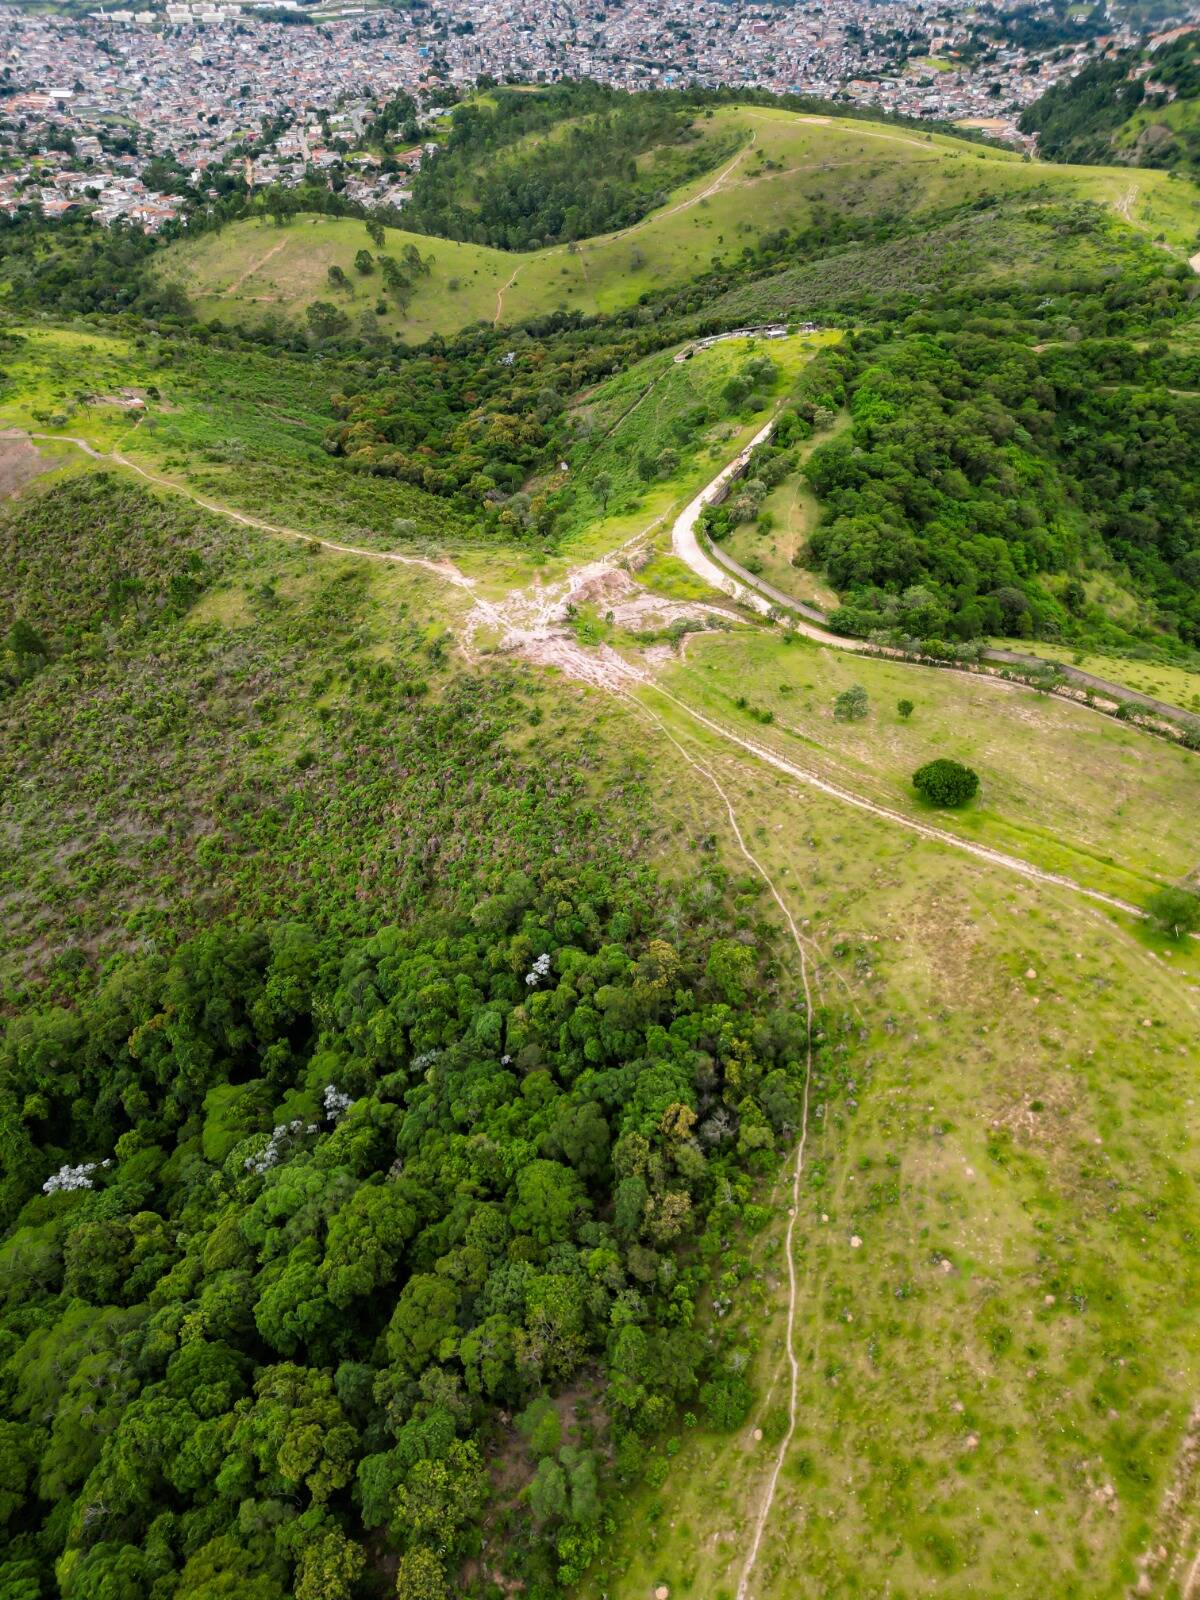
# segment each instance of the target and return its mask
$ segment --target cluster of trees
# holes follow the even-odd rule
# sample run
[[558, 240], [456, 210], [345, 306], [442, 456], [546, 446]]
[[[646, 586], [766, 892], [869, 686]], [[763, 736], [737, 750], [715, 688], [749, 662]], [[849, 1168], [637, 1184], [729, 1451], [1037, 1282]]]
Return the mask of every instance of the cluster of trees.
[[[629, 226], [665, 200], [666, 191], [713, 166], [732, 146], [730, 141], [700, 141], [692, 128], [690, 112], [651, 96], [639, 96], [602, 112], [597, 112], [479, 167], [480, 158], [491, 144], [486, 112], [458, 111], [448, 153], [424, 165], [414, 185], [413, 200], [405, 215], [406, 225], [448, 237], [514, 250], [533, 250], [549, 244], [582, 239]], [[659, 158], [640, 169], [636, 157], [657, 147]], [[673, 160], [660, 159], [674, 146]]]
[[823, 568], [844, 599], [835, 623], [857, 636], [888, 629], [921, 639], [969, 639], [988, 634], [1033, 635], [1080, 631], [1089, 607], [1082, 583], [1046, 584], [1044, 574], [1069, 574], [1084, 564], [1117, 566], [1159, 606], [1158, 625], [1190, 645], [1200, 641], [1195, 572], [1200, 566], [1200, 492], [1189, 466], [1200, 447], [1200, 406], [1156, 380], [1155, 362], [1172, 362], [1167, 350], [1143, 352], [1125, 341], [1081, 341], [1035, 350], [1016, 321], [992, 317], [955, 332], [937, 331], [937, 319], [917, 314], [896, 340], [868, 334], [857, 339], [850, 432], [816, 448], [804, 470], [822, 505], [822, 519], [810, 542], [808, 559]]
[[[1154, 110], [1172, 100], [1187, 101], [1200, 98], [1200, 33], [1191, 33], [1151, 51], [1136, 49], [1093, 61], [1080, 73], [1053, 86], [1023, 112], [1019, 124], [1023, 132], [1038, 134], [1038, 153], [1053, 160], [1087, 163], [1109, 163], [1119, 155], [1113, 140], [1138, 109]], [[1200, 127], [1178, 118], [1170, 125], [1159, 123], [1153, 136], [1124, 141], [1119, 157], [1139, 165], [1200, 171]], [[1147, 80], [1157, 87], [1148, 93]]]
[[[357, 251], [354, 260], [355, 271], [362, 278], [372, 277], [378, 267], [385, 291], [402, 310], [407, 306], [415, 290], [416, 280], [430, 272], [430, 260], [422, 256], [415, 245], [408, 243], [404, 247], [399, 258], [382, 252], [377, 259], [364, 247]], [[350, 318], [340, 307], [328, 300], [310, 302], [305, 311], [306, 326], [317, 345], [325, 345], [340, 339], [350, 328]], [[344, 269], [336, 263], [327, 268], [327, 279], [332, 291], [340, 294], [354, 296], [354, 283]], [[368, 232], [374, 243], [382, 243], [385, 237], [381, 224], [368, 224]], [[376, 309], [381, 312], [386, 309], [386, 302], [381, 302]]]
[[1072, 162], [1104, 162], [1112, 159], [1112, 136], [1144, 102], [1145, 90], [1142, 80], [1129, 75], [1141, 57], [1138, 51], [1124, 51], [1111, 58], [1105, 57], [1092, 62], [1081, 72], [1054, 85], [1023, 111], [1018, 124], [1024, 133], [1037, 133], [1039, 154], [1049, 159]]
[[[496, 89], [486, 102], [469, 103], [456, 108], [444, 151], [420, 168], [404, 224], [418, 231], [513, 250], [531, 250], [547, 244], [580, 239], [630, 225], [663, 200], [665, 191], [706, 169], [721, 157], [729, 142], [700, 141], [692, 126], [694, 111], [678, 94], [653, 92], [632, 97], [593, 83], [559, 84], [537, 94]], [[639, 169], [636, 157], [655, 148], [672, 159]]]
[[[598, 1547], [607, 1486], [638, 1479], [650, 1437], [687, 1407], [719, 1428], [740, 1425], [752, 1398], [738, 1361], [693, 1324], [694, 1308], [750, 1193], [745, 1173], [799, 1126], [805, 1015], [747, 1009], [764, 980], [762, 950], [741, 941], [661, 937], [663, 907], [647, 882], [570, 869], [550, 856], [540, 880], [513, 873], [465, 914], [348, 943], [297, 924], [214, 928], [164, 957], [127, 961], [72, 1009], [27, 1009], [0, 1039], [0, 1526], [0, 1591], [29, 1598], [156, 1600], [237, 1592], [254, 1600], [340, 1600], [387, 1592], [422, 1600], [466, 1593], [460, 1563], [480, 1554], [486, 1529], [499, 1535], [505, 1574], [545, 1597], [576, 1580]], [[547, 1398], [581, 1384], [597, 1397], [571, 1411]], [[495, 1451], [506, 1452], [503, 1480], [488, 1472]]]
[[[331, 399], [338, 422], [325, 439], [328, 452], [358, 470], [400, 479], [447, 498], [487, 529], [507, 537], [551, 537], [568, 491], [539, 491], [526, 502], [512, 503], [530, 476], [561, 459], [573, 439], [567, 401], [582, 389], [678, 338], [675, 326], [633, 314], [607, 322], [565, 312], [532, 321], [516, 333], [481, 325], [449, 340], [436, 339], [370, 378], [356, 391], [338, 390]], [[655, 456], [642, 476], [653, 477], [668, 468]]]
[[83, 220], [46, 225], [34, 219], [0, 219], [0, 272], [8, 286], [6, 302], [12, 309], [43, 309], [66, 315], [83, 313], [110, 316], [126, 313], [156, 320], [167, 318], [181, 321], [192, 315], [186, 297], [178, 285], [158, 278], [149, 268], [158, 245], [139, 228], [119, 223], [107, 229]]

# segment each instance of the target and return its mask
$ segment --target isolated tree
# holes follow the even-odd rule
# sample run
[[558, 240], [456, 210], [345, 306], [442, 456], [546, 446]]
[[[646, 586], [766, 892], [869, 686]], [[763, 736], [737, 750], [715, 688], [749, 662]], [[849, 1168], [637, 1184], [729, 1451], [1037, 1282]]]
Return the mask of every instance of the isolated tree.
[[1149, 921], [1161, 932], [1173, 939], [1179, 940], [1200, 929], [1200, 896], [1183, 888], [1167, 887], [1156, 892], [1146, 903], [1146, 914]]
[[833, 713], [835, 721], [846, 722], [862, 720], [867, 716], [869, 709], [869, 699], [866, 691], [861, 685], [855, 685], [837, 695], [835, 700]]
[[328, 280], [332, 287], [339, 290], [345, 290], [351, 288], [350, 281], [340, 265], [333, 263], [328, 269]]
[[596, 499], [600, 502], [602, 509], [606, 509], [615, 485], [611, 474], [603, 471], [595, 475], [592, 484], [592, 492]]
[[897, 710], [900, 717], [905, 720], [910, 718], [915, 708], [914, 703], [908, 699], [902, 698], [897, 703]]
[[368, 236], [377, 248], [381, 248], [385, 241], [385, 232], [381, 223], [374, 219], [369, 219], [365, 225]]
[[356, 270], [360, 275], [367, 276], [374, 270], [374, 259], [368, 249], [362, 248], [355, 253], [354, 264]]
[[913, 785], [921, 795], [935, 805], [945, 807], [955, 807], [963, 804], [977, 793], [979, 785], [978, 775], [971, 768], [946, 758], [938, 758], [917, 770], [912, 779]]

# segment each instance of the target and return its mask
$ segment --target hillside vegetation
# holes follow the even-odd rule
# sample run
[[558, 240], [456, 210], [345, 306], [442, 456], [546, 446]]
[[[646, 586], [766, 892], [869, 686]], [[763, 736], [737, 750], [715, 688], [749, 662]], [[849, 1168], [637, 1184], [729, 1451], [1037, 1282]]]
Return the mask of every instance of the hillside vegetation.
[[[1196, 1431], [1200, 904], [1196, 833], [1200, 689], [1200, 302], [1187, 260], [1195, 193], [1185, 179], [1046, 164], [912, 129], [721, 103], [682, 124], [676, 99], [476, 96], [458, 144], [429, 169], [455, 227], [561, 239], [526, 252], [330, 217], [240, 222], [160, 249], [80, 224], [19, 223], [0, 235], [0, 480], [20, 493], [0, 507], [0, 1597], [11, 1600], [612, 1600], [1007, 1595], [1179, 1597], [1200, 1545]], [[660, 206], [611, 234], [573, 240], [575, 204], [612, 217], [682, 165], [693, 175]], [[992, 632], [1046, 659], [1016, 674], [984, 654]], [[1058, 679], [1055, 662], [1097, 672], [1097, 694]], [[926, 792], [922, 772], [962, 772], [960, 793]], [[372, 138], [409, 128], [401, 96]], [[631, 176], [617, 137], [646, 140]]]
[[[282, 229], [267, 221], [245, 221], [172, 247], [161, 264], [163, 282], [182, 288], [205, 319], [256, 324], [271, 318], [296, 327], [313, 301], [333, 302], [353, 326], [362, 321], [417, 342], [433, 333], [447, 335], [477, 320], [513, 323], [552, 311], [613, 312], [636, 303], [641, 295], [684, 284], [715, 266], [730, 267], [774, 229], [808, 229], [833, 214], [848, 222], [936, 212], [970, 201], [1031, 196], [1089, 200], [1129, 211], [1129, 220], [1177, 248], [1196, 247], [1198, 190], [1169, 182], [1165, 174], [1149, 175], [1131, 200], [1126, 180], [1113, 169], [1030, 164], [1011, 153], [951, 138], [864, 122], [828, 119], [764, 107], [720, 107], [700, 121], [714, 137], [737, 136], [740, 148], [716, 172], [692, 180], [631, 228], [516, 256], [488, 247], [388, 230], [384, 250], [394, 257], [412, 246], [430, 263], [403, 310], [391, 303], [380, 279], [356, 280], [353, 256], [367, 241], [362, 225], [345, 219], [299, 218]], [[354, 293], [330, 294], [329, 267], [339, 267]]]
[[1200, 33], [1190, 33], [1155, 48], [1127, 51], [1095, 61], [1073, 78], [1056, 85], [1024, 111], [1019, 124], [1024, 132], [1037, 133], [1039, 154], [1051, 160], [1073, 162], [1123, 162], [1141, 167], [1165, 169], [1195, 176], [1200, 170]]

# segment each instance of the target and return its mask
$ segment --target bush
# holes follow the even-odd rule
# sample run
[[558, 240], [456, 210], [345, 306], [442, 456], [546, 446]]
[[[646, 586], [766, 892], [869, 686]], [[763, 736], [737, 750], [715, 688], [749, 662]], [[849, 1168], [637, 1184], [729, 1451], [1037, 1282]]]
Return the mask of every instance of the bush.
[[960, 806], [975, 796], [979, 786], [978, 776], [972, 769], [950, 759], [940, 758], [921, 767], [913, 776], [913, 785], [920, 794], [934, 805], [946, 807]]
[[833, 718], [840, 722], [862, 720], [868, 715], [869, 701], [867, 693], [860, 685], [854, 685], [837, 696], [834, 703]]
[[1200, 897], [1184, 888], [1168, 887], [1156, 892], [1146, 904], [1146, 914], [1149, 921], [1161, 932], [1174, 939], [1181, 939], [1200, 929]]

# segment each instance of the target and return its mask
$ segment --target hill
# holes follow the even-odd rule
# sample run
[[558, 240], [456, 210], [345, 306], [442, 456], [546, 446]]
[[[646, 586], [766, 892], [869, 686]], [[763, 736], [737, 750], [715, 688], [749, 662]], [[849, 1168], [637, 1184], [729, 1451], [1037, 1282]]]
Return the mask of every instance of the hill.
[[[1031, 162], [936, 135], [741, 106], [669, 151], [738, 146], [630, 228], [521, 254], [334, 219], [241, 225], [160, 250], [132, 236], [28, 220], [1, 237], [0, 482], [19, 493], [0, 508], [0, 1595], [18, 1600], [600, 1600], [667, 1594], [769, 1600], [865, 1594], [1179, 1597], [1198, 1548], [1200, 941], [1196, 832], [1200, 690], [1200, 304], [1186, 259], [1188, 181]], [[969, 765], [970, 799], [935, 805], [913, 776], [938, 759]], [[158, 270], [213, 274], [203, 321]], [[450, 176], [464, 213], [488, 191], [488, 158]], [[778, 593], [726, 585], [721, 547]], [[527, 128], [505, 150], [516, 162], [567, 132]], [[984, 651], [1001, 627], [1033, 665]], [[791, 606], [816, 600], [842, 632]], [[582, 187], [605, 188], [611, 149]]]
[[[880, 124], [815, 117], [768, 107], [732, 107], [716, 109], [708, 126], [739, 139], [738, 151], [712, 174], [693, 179], [637, 224], [606, 235], [519, 254], [389, 229], [381, 253], [397, 258], [416, 250], [428, 266], [400, 307], [377, 269], [364, 277], [354, 269], [355, 254], [369, 243], [361, 223], [305, 216], [280, 229], [268, 221], [244, 221], [171, 247], [160, 264], [163, 281], [179, 285], [205, 320], [300, 327], [313, 302], [330, 303], [350, 325], [419, 342], [432, 334], [448, 335], [476, 321], [513, 323], [559, 310], [609, 314], [637, 303], [641, 296], [684, 285], [706, 271], [735, 266], [766, 234], [817, 229], [836, 218], [842, 224], [936, 214], [970, 202], [1028, 197], [1095, 201], [1176, 250], [1195, 247], [1198, 190], [1170, 181], [1165, 173], [1147, 174], [1133, 192], [1125, 176], [1111, 168], [1030, 164], [1013, 153], [938, 134], [922, 134]], [[342, 276], [332, 285], [330, 268]]]
[[1200, 171], [1200, 33], [1189, 33], [1158, 45], [1123, 52], [1094, 62], [1072, 79], [1057, 84], [1025, 110], [1019, 123], [1023, 131], [1037, 134], [1039, 154], [1050, 160], [1069, 162], [1113, 162], [1178, 172], [1195, 177]]

